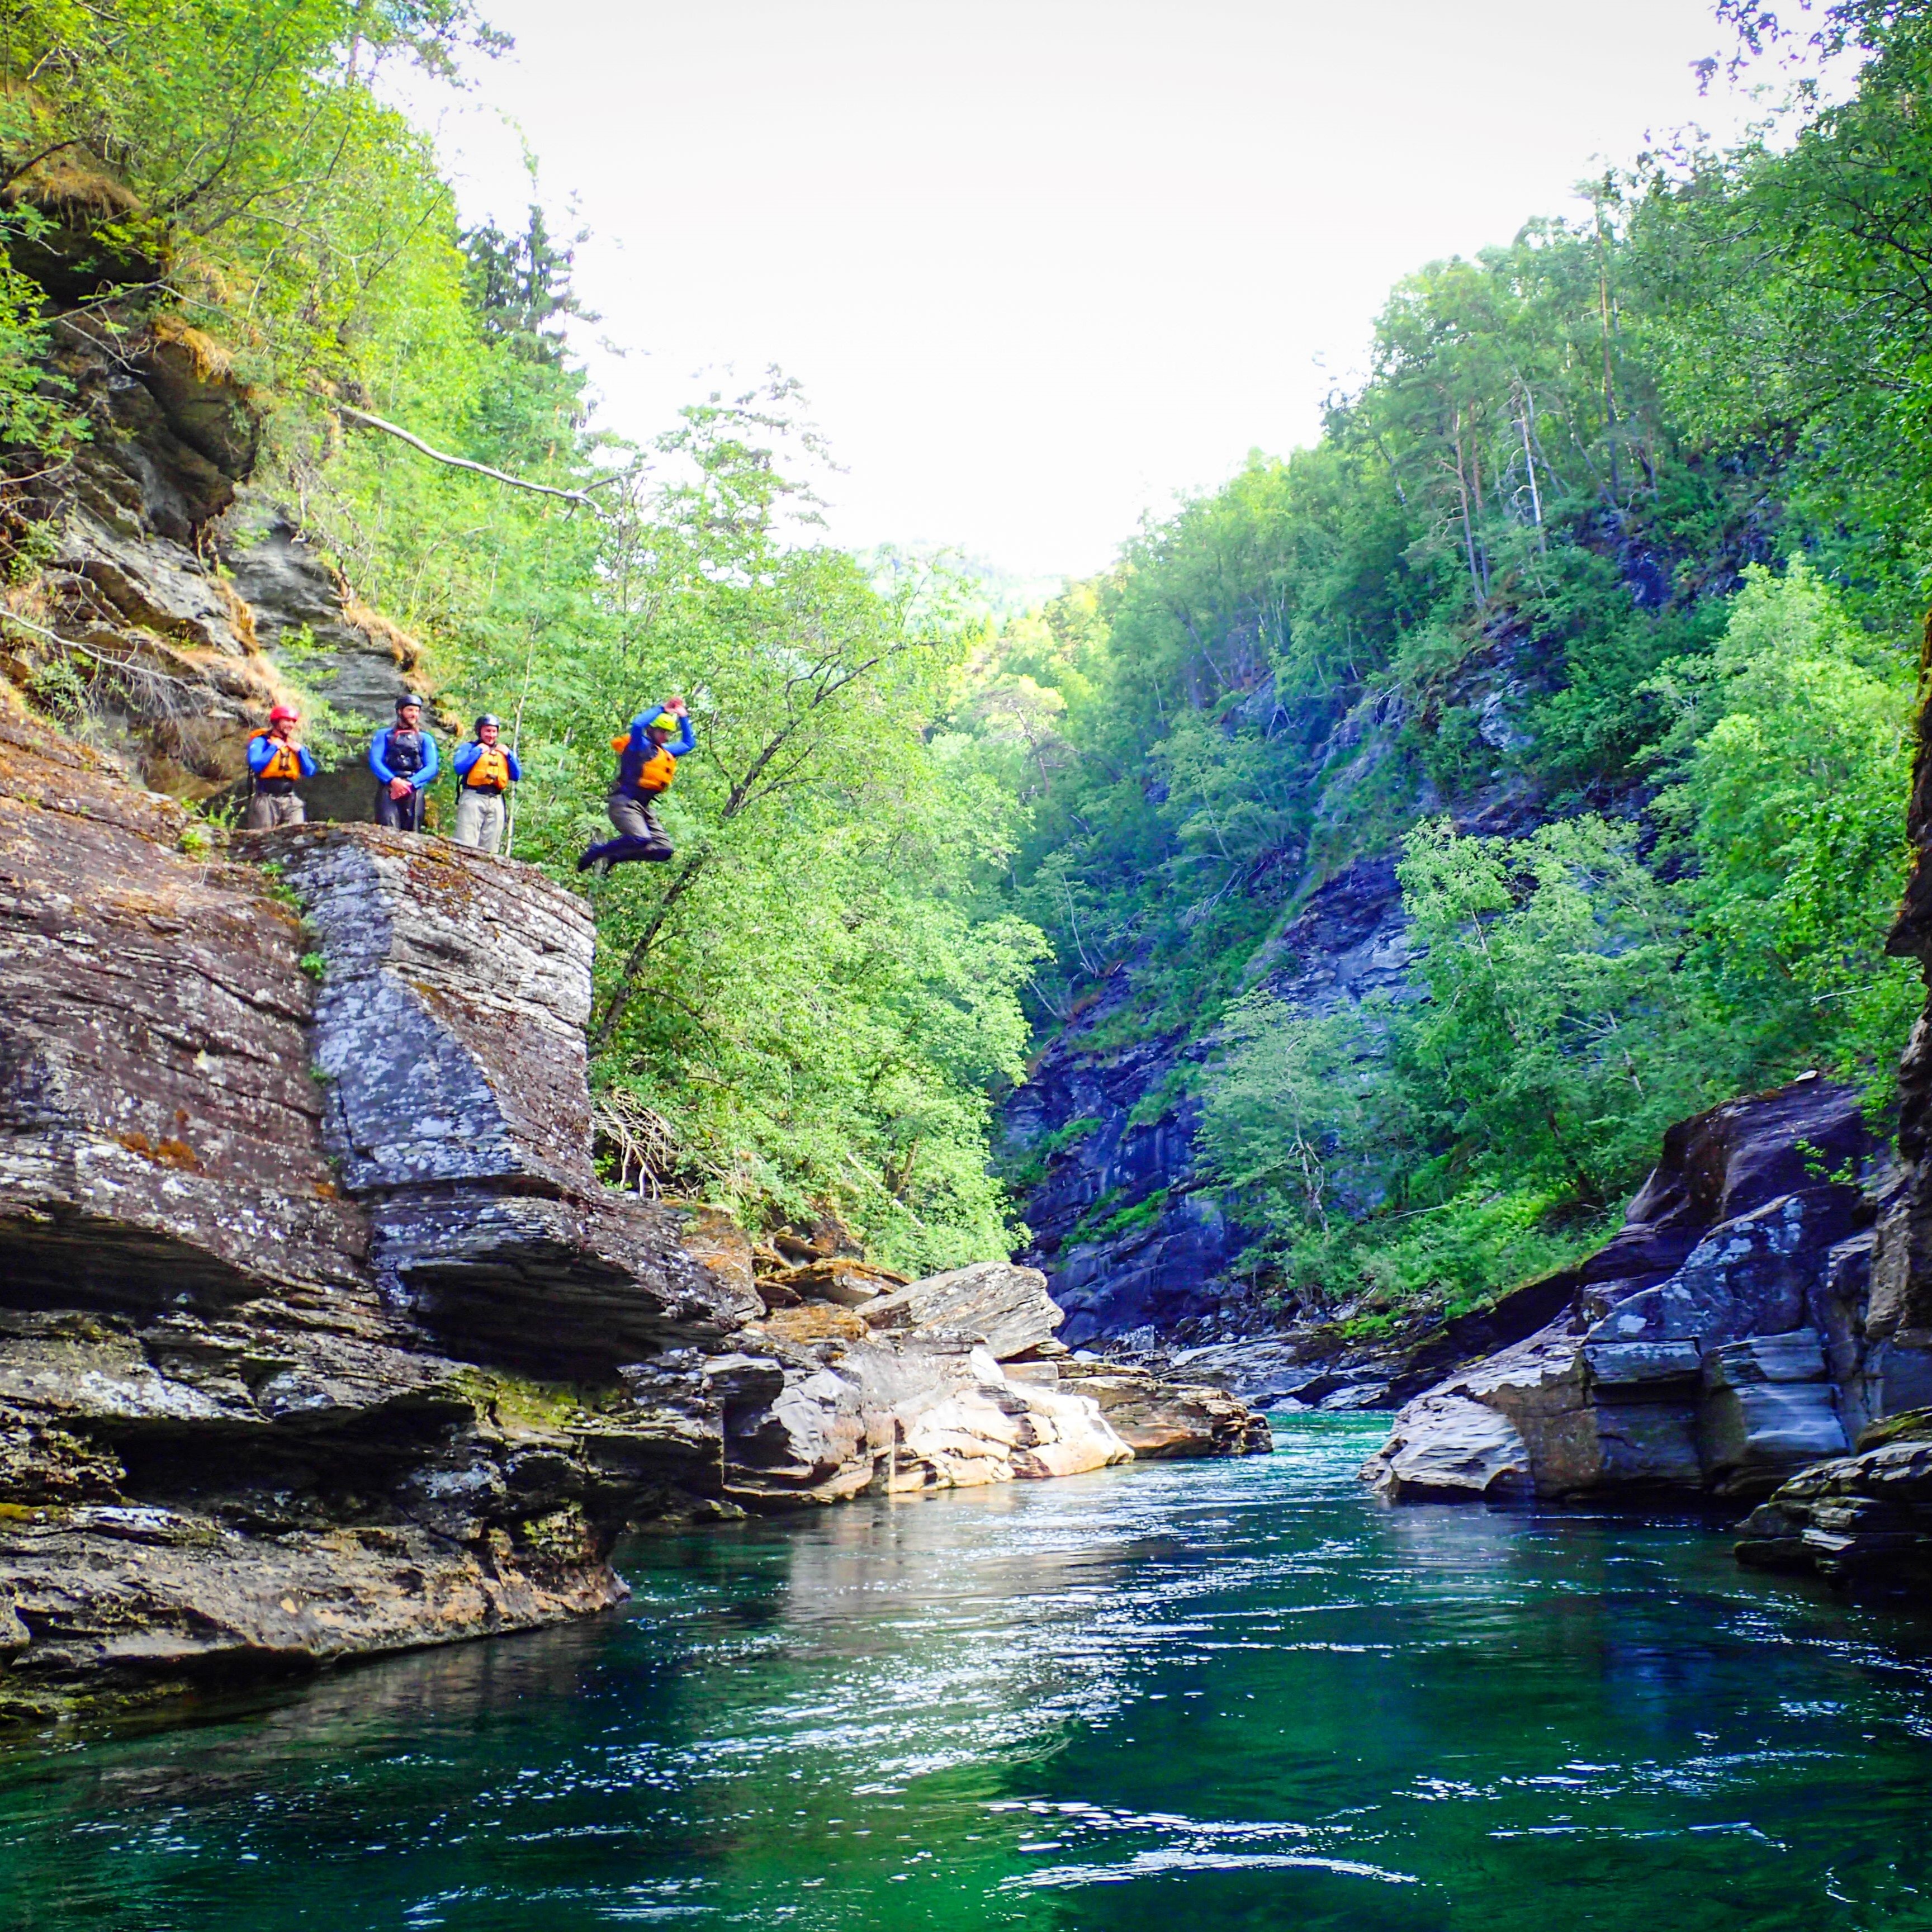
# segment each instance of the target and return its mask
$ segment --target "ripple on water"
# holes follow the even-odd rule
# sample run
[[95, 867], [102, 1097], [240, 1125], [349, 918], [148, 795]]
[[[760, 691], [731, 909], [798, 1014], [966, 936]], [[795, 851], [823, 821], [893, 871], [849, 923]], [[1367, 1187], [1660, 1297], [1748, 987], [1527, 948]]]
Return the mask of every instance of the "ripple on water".
[[636, 1596], [626, 1613], [590, 1625], [345, 1672], [277, 1706], [159, 1735], [33, 1747], [0, 1762], [0, 1922], [46, 1932], [448, 1928], [542, 1932], [631, 1923], [861, 1928], [1328, 1928], [1342, 1932], [1548, 1932], [1574, 1924], [1622, 1932], [1932, 1927], [1924, 1795], [1932, 1780], [1932, 1706], [1924, 1626], [1737, 1570], [1722, 1533], [1673, 1520], [1380, 1508], [1353, 1478], [1377, 1422], [1319, 1418], [1296, 1424], [1271, 1460], [1159, 1466], [639, 1541], [626, 1560]]

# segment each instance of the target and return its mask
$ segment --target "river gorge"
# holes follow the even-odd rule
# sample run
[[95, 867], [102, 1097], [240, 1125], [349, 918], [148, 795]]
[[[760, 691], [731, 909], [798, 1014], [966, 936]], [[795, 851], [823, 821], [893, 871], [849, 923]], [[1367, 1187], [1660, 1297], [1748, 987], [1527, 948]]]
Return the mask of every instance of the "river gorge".
[[[1148, 514], [1112, 562], [1034, 584], [952, 550], [848, 542], [797, 382], [775, 365], [644, 439], [583, 362], [566, 240], [544, 209], [468, 226], [440, 136], [413, 124], [392, 60], [440, 86], [510, 44], [459, 0], [31, 5], [0, 34], [0, 1932], [1932, 1932], [1932, 11], [1821, 0], [1811, 45], [1864, 62], [1781, 136], [1616, 172], [1506, 247], [1399, 283], [1313, 442]], [[1101, 260], [1112, 306], [1185, 286], [1190, 313], [1132, 392], [1108, 396], [1138, 434], [1163, 384], [1210, 358], [1212, 320], [1277, 238], [1206, 274], [1203, 205], [1172, 200], [1201, 234], [1137, 278], [1103, 224], [1057, 232], [1067, 280]], [[932, 227], [950, 290], [996, 283], [1005, 220], [792, 221], [872, 307], [902, 227]], [[707, 206], [747, 118], [728, 75], [692, 76], [730, 140], [692, 144]], [[688, 190], [624, 163], [636, 256]], [[1754, 57], [1788, 32], [1753, 0], [1724, 1]], [[1007, 278], [1038, 362], [1045, 284]], [[1106, 93], [1083, 58], [1058, 106]]]
[[204, 1708], [192, 1726], [15, 1747], [0, 1767], [0, 1919], [40, 1932], [154, 1932], [214, 1925], [560, 1931], [634, 1923], [854, 1928], [1321, 1927], [1337, 1932], [1540, 1932], [1551, 1925], [1808, 1931], [1927, 1924], [1932, 1875], [1921, 1825], [1932, 1755], [1932, 1638], [1912, 1618], [1738, 1567], [1722, 1525], [1682, 1515], [1387, 1506], [1356, 1478], [1386, 1424], [1341, 1415], [1289, 1420], [1272, 1456], [1130, 1466], [1059, 1481], [857, 1503], [805, 1519], [647, 1534], [620, 1552], [632, 1602], [604, 1619], [374, 1662], [262, 1706]]

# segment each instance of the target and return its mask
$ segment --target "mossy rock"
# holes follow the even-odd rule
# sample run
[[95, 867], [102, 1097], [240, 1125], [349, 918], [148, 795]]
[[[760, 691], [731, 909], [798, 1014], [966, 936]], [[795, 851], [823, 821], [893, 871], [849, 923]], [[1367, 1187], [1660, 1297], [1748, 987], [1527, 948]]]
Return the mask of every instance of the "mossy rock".
[[1874, 1420], [1860, 1432], [1855, 1447], [1860, 1454], [1898, 1442], [1932, 1441], [1932, 1408], [1918, 1408]]

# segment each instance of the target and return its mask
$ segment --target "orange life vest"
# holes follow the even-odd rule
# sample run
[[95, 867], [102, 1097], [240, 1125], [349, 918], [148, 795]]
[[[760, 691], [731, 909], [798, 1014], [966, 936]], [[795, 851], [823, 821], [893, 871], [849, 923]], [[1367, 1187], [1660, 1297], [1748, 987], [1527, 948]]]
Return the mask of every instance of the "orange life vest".
[[[650, 795], [659, 794], [669, 788], [674, 782], [678, 761], [666, 748], [655, 746], [640, 765], [635, 786], [639, 791]], [[628, 734], [611, 740], [612, 749], [621, 755], [630, 742]]]
[[506, 790], [511, 782], [508, 760], [504, 752], [497, 747], [483, 746], [464, 777], [466, 788], [500, 792]]
[[[259, 780], [283, 781], [298, 780], [302, 776], [299, 755], [294, 747], [278, 739], [268, 760], [255, 776]], [[252, 734], [256, 738], [272, 738], [273, 732], [266, 730]]]

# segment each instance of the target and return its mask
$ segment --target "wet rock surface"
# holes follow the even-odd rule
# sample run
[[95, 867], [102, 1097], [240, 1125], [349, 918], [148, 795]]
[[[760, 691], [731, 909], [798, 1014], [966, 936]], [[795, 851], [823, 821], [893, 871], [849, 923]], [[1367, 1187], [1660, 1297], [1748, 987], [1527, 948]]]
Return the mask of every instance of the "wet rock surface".
[[1786, 1481], [1740, 1524], [1736, 1556], [1749, 1567], [1818, 1576], [1839, 1586], [1888, 1588], [1922, 1594], [1932, 1588], [1932, 1410], [1918, 1410], [1890, 1419], [1867, 1431], [1856, 1454], [1819, 1462]]

